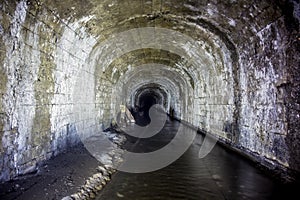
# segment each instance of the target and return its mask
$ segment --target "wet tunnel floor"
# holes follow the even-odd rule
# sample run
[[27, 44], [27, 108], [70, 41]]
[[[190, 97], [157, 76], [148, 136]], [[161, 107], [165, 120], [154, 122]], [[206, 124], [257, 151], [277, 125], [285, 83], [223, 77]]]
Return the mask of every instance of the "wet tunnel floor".
[[[198, 159], [198, 153], [204, 136], [198, 134], [194, 142], [186, 152], [176, 161], [170, 165], [160, 170], [152, 172], [138, 174], [126, 173], [118, 171], [113, 175], [111, 180], [98, 195], [95, 199], [102, 200], [116, 200], [120, 199], [129, 200], [167, 200], [180, 199], [191, 200], [195, 199], [199, 200], [204, 199], [252, 199], [256, 200], [263, 199], [299, 199], [300, 185], [283, 183], [266, 174], [255, 166], [252, 162], [239, 155], [218, 145], [215, 146], [208, 156], [202, 159]], [[100, 164], [84, 147], [82, 143], [74, 147], [48, 161], [40, 167], [39, 172], [35, 175], [24, 177], [17, 180], [2, 184], [0, 184], [0, 200], [59, 200], [68, 195], [75, 193], [84, 183], [86, 178], [91, 176], [97, 172], [96, 167]], [[174, 138], [174, 134], [178, 131], [179, 122], [175, 121], [168, 121], [160, 133], [148, 139], [137, 139], [129, 136], [124, 148], [136, 152], [148, 152], [161, 148]]]
[[[96, 199], [101, 200], [114, 200], [118, 199], [129, 200], [169, 200], [182, 199], [191, 200], [214, 199], [253, 199], [257, 200], [262, 199], [298, 199], [297, 196], [291, 196], [297, 194], [296, 185], [287, 185], [275, 180], [261, 171], [251, 162], [217, 144], [209, 154], [203, 159], [198, 159], [198, 153], [204, 137], [198, 133], [193, 143], [187, 151], [180, 158], [170, 165], [162, 169], [153, 172], [143, 173], [127, 173], [119, 171], [113, 175], [111, 182], [103, 189]], [[155, 136], [148, 139], [140, 139], [128, 138], [125, 148], [130, 149], [135, 152], [147, 152], [159, 148], [170, 141], [178, 129], [179, 122], [168, 120], [163, 130]]]

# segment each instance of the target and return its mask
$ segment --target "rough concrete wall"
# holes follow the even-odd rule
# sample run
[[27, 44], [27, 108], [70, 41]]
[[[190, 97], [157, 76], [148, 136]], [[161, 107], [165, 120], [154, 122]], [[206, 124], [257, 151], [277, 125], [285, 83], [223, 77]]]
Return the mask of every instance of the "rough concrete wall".
[[288, 77], [288, 73], [286, 63], [286, 49], [289, 43], [285, 37], [286, 33], [282, 32], [283, 22], [281, 19], [267, 26], [258, 32], [254, 45], [248, 44], [249, 46], [247, 55], [243, 54], [242, 58], [240, 83], [242, 88], [241, 103], [240, 136], [237, 143], [260, 156], [268, 158], [270, 162], [276, 161], [288, 167], [288, 151], [285, 139], [288, 130], [286, 118], [286, 108], [283, 102], [284, 96], [282, 96], [282, 89], [280, 85], [287, 81]]
[[[0, 179], [5, 180], [37, 170], [38, 163], [60, 152], [69, 146], [78, 142], [77, 130], [88, 129], [95, 124], [96, 119], [91, 119], [86, 113], [74, 112], [74, 106], [81, 108], [80, 102], [73, 99], [75, 87], [86, 87], [81, 85], [79, 78], [81, 74], [88, 73], [86, 68], [82, 69], [88, 54], [92, 46], [93, 39], [84, 33], [84, 29], [79, 22], [75, 23], [59, 18], [57, 13], [40, 4], [32, 4], [21, 1], [14, 4], [6, 2], [1, 3], [1, 57], [1, 66], [0, 70], [1, 84], [1, 112], [0, 130], [2, 141], [1, 145], [0, 166], [1, 172]], [[91, 124], [82, 128], [75, 128], [79, 123]], [[95, 106], [91, 101], [90, 111]]]
[[286, 39], [287, 44], [283, 50], [284, 55], [286, 55], [285, 65], [289, 73], [288, 74], [287, 78], [283, 81], [276, 85], [281, 94], [281, 99], [286, 108], [287, 129], [287, 134], [285, 138], [285, 142], [289, 153], [288, 163], [290, 168], [295, 170], [300, 171], [300, 136], [299, 132], [300, 128], [300, 69], [299, 65], [300, 61], [300, 39], [299, 35], [300, 29], [300, 5], [299, 1], [292, 0], [294, 1], [287, 1], [283, 7], [283, 12], [285, 15], [284, 19], [284, 23], [289, 35]]
[[[49, 0], [12, 2], [5, 0], [0, 3], [1, 8], [0, 45], [0, 117], [0, 134], [2, 141], [0, 148], [0, 159], [1, 179], [6, 180], [18, 175], [36, 170], [36, 164], [58, 153], [68, 146], [78, 142], [78, 135], [83, 138], [102, 129], [101, 125], [108, 126], [119, 103], [128, 100], [143, 86], [152, 82], [160, 83], [175, 98], [167, 103], [176, 107], [182, 118], [203, 130], [212, 133], [235, 146], [269, 164], [300, 170], [299, 125], [299, 3], [295, 1], [274, 1], [268, 0], [256, 1], [240, 0], [185, 1], [181, 0], [149, 1], [132, 0], [128, 1], [89, 0], [84, 3], [80, 0], [54, 1]], [[193, 45], [186, 43], [184, 39], [168, 40], [184, 53], [185, 57], [161, 48], [153, 50], [147, 44], [114, 58], [109, 54], [115, 51], [117, 46], [108, 46], [100, 50], [98, 45], [113, 34], [134, 28], [147, 26], [165, 28], [190, 36], [197, 41]], [[151, 73], [145, 69], [138, 70], [138, 66], [153, 64], [161, 64], [162, 68], [153, 73], [157, 78], [152, 79], [142, 73]], [[139, 43], [139, 38], [135, 37], [132, 42]], [[119, 49], [126, 47], [119, 44]]]
[[[299, 73], [299, 47], [299, 39], [297, 39], [297, 29], [299, 32], [299, 23], [295, 22], [287, 21], [288, 16], [282, 16], [258, 30], [255, 36], [249, 38], [249, 42], [244, 43], [241, 47], [240, 51], [241, 63], [239, 82], [241, 87], [241, 106], [239, 124], [240, 135], [236, 142], [237, 145], [256, 155], [262, 163], [275, 168], [281, 165], [297, 171], [299, 171], [299, 153], [298, 149], [299, 141], [299, 134], [296, 134], [298, 128], [296, 124], [299, 124], [299, 109], [297, 109], [297, 100], [294, 99], [299, 91], [299, 79], [295, 78]], [[289, 26], [293, 24], [295, 30], [289, 30]], [[293, 13], [291, 9], [289, 13]]]
[[[6, 115], [4, 111], [3, 104], [3, 97], [6, 92], [7, 77], [5, 69], [3, 63], [4, 65], [4, 62], [6, 54], [6, 48], [4, 42], [5, 39], [3, 37], [4, 29], [6, 28], [7, 24], [3, 24], [3, 28], [1, 25], [0, 30], [0, 35], [1, 33], [0, 40], [0, 84], [1, 82], [0, 87], [0, 138], [2, 138], [4, 133], [3, 130], [6, 120], [7, 120]], [[5, 150], [3, 146], [1, 144], [0, 147], [0, 158], [1, 156], [0, 163], [0, 168], [1, 172], [2, 170], [6, 164], [3, 158], [5, 154]], [[1, 21], [3, 21], [3, 17], [0, 17]], [[3, 5], [1, 5], [1, 11]]]
[[[26, 55], [25, 51], [30, 51], [29, 46], [25, 44], [25, 32], [21, 25], [24, 24], [28, 7], [24, 2], [17, 3], [19, 4], [9, 6], [7, 5], [2, 5], [3, 20], [7, 26], [4, 29], [3, 35], [5, 49], [4, 53], [6, 58], [3, 61], [3, 66], [7, 80], [6, 85], [3, 85], [6, 91], [2, 98], [4, 118], [5, 122], [1, 131], [3, 132], [2, 141], [3, 153], [1, 157], [1, 179], [7, 179], [16, 174], [21, 174], [24, 172], [32, 170], [31, 166], [35, 164], [32, 160], [26, 160], [27, 149], [26, 144], [31, 138], [27, 133], [31, 131], [34, 115], [35, 101], [33, 95], [30, 91], [34, 91], [34, 81], [36, 77], [36, 71], [39, 54], [35, 57], [31, 57], [31, 53]], [[32, 44], [33, 48], [38, 49], [36, 41], [32, 41], [36, 44]], [[30, 68], [26, 66], [33, 66]]]

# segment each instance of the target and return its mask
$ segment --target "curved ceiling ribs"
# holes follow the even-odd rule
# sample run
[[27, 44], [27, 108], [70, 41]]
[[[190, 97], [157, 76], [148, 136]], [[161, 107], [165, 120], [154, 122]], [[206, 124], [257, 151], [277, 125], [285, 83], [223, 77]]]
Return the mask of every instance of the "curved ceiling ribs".
[[[214, 94], [218, 87], [225, 87], [224, 92], [234, 93], [233, 92], [238, 83], [232, 83], [232, 80], [236, 81], [237, 63], [237, 53], [233, 44], [220, 30], [210, 23], [200, 19], [184, 18], [167, 14], [156, 16], [156, 20], [160, 19], [168, 22], [151, 29], [148, 27], [139, 27], [139, 29], [131, 29], [124, 32], [120, 32], [123, 26], [134, 28], [134, 24], [138, 21], [149, 20], [149, 16], [135, 16], [118, 24], [118, 30], [115, 34], [111, 33], [105, 40], [100, 39], [99, 43], [95, 46], [93, 51], [90, 55], [91, 64], [95, 66], [95, 71], [98, 76], [96, 80], [96, 87], [104, 87], [108, 84], [114, 85], [112, 91], [113, 110], [118, 111], [118, 104], [134, 105], [131, 101], [121, 102], [118, 98], [118, 93], [124, 99], [132, 99], [132, 95], [136, 94], [136, 90], [141, 89], [137, 85], [141, 87], [145, 85], [140, 83], [159, 83], [172, 71], [178, 75], [169, 77], [170, 82], [178, 88], [187, 92], [183, 95], [184, 91], [167, 94], [173, 98], [172, 103], [180, 117], [186, 118], [188, 122], [193, 118], [185, 115], [188, 108], [192, 113], [194, 101], [191, 99], [199, 98], [199, 84], [208, 90], [202, 92], [208, 92], [207, 96], [222, 96], [222, 94]], [[154, 67], [149, 64], [160, 66], [156, 70], [163, 72], [151, 77], [149, 72], [145, 66], [138, 70], [143, 65], [147, 65], [150, 69]], [[213, 77], [220, 77], [224, 75], [223, 80], [216, 84], [211, 84]], [[130, 74], [138, 73], [143, 74], [143, 71], [149, 77], [130, 75], [133, 78], [126, 78]], [[129, 85], [125, 80], [130, 82], [134, 81], [136, 85]], [[163, 88], [170, 92], [170, 86]], [[179, 26], [180, 30], [174, 28]], [[135, 90], [131, 90], [128, 88], [135, 88]], [[115, 88], [122, 88], [122, 91]], [[182, 81], [178, 85], [178, 80]], [[169, 101], [168, 106], [172, 105]], [[181, 80], [183, 76], [185, 80]], [[184, 102], [181, 106], [178, 105]], [[177, 98], [184, 98], [180, 100]]]
[[[237, 0], [163, 0], [86, 0], [84, 3], [80, 0], [55, 1], [51, 0], [23, 0], [12, 3], [5, 1], [1, 6], [2, 15], [0, 31], [2, 50], [3, 73], [0, 73], [3, 105], [0, 114], [4, 113], [0, 127], [8, 127], [14, 136], [12, 140], [20, 144], [20, 148], [7, 140], [5, 150], [11, 161], [16, 162], [15, 155], [27, 157], [24, 152], [32, 154], [36, 163], [42, 160], [46, 152], [58, 152], [59, 144], [76, 135], [87, 137], [99, 132], [109, 126], [120, 110], [120, 105], [126, 105], [129, 109], [140, 104], [141, 100], [150, 97], [155, 102], [162, 104], [167, 112], [174, 108], [177, 117], [190, 123], [202, 130], [211, 133], [250, 154], [262, 156], [268, 163], [300, 170], [300, 151], [295, 151], [299, 147], [299, 102], [297, 96], [299, 89], [299, 17], [297, 0], [263, 0], [259, 1]], [[48, 146], [43, 149], [28, 151], [24, 140], [27, 133]], [[11, 170], [8, 161], [6, 168], [9, 173], [15, 174], [33, 160], [28, 158], [19, 169]], [[26, 144], [38, 146], [33, 139]], [[17, 154], [9, 154], [11, 146]], [[44, 134], [32, 134], [39, 132]]]

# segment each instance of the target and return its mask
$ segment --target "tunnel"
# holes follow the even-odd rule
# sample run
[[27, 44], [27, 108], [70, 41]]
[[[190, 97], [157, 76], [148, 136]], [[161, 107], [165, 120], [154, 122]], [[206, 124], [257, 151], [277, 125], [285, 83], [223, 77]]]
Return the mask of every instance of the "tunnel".
[[140, 96], [137, 106], [139, 112], [139, 116], [142, 118], [143, 118], [149, 122], [150, 121], [149, 110], [153, 105], [157, 104], [158, 98], [157, 100], [157, 96], [155, 96], [155, 93], [149, 93], [147, 94], [141, 94], [141, 98]]
[[[112, 188], [122, 188], [129, 176], [133, 180], [143, 180], [152, 187], [144, 192], [161, 192], [163, 199], [200, 199], [185, 192], [173, 197], [171, 187], [179, 183], [160, 185], [160, 172], [165, 172], [167, 180], [173, 180], [171, 168], [178, 172], [189, 167], [185, 176], [197, 166], [207, 172], [211, 181], [207, 184], [198, 180], [200, 173], [184, 186], [177, 188], [203, 188], [203, 194], [206, 190], [205, 185], [220, 188], [220, 196], [214, 197], [207, 193], [207, 199], [267, 199], [272, 197], [250, 196], [251, 190], [239, 181], [243, 179], [254, 184], [261, 180], [262, 194], [275, 195], [277, 188], [289, 188], [290, 184], [299, 183], [300, 163], [300, 74], [299, 62], [300, 36], [299, 32], [300, 4], [297, 0], [122, 0], [0, 0], [0, 183], [0, 200], [12, 197], [32, 200], [36, 191], [37, 199], [60, 199], [64, 197], [74, 199], [100, 198], [97, 193], [105, 199], [144, 199], [143, 195], [134, 197], [124, 191], [117, 192]], [[145, 179], [150, 174], [140, 177], [136, 174], [127, 176], [113, 167], [114, 159], [126, 163], [126, 155], [132, 147], [136, 153], [149, 153], [153, 144], [156, 152], [177, 141], [181, 140], [180, 147], [186, 144], [190, 145], [178, 160], [153, 174], [153, 178]], [[83, 166], [90, 170], [70, 173], [76, 183], [70, 183], [67, 174], [48, 184], [58, 185], [53, 194], [46, 198], [41, 177], [46, 177], [45, 170], [63, 163], [67, 166]], [[187, 155], [192, 153], [194, 148], [205, 148], [209, 138], [216, 142], [216, 148], [209, 149], [212, 153], [199, 160], [187, 159]], [[92, 183], [100, 190], [89, 195], [70, 196], [76, 193], [74, 184], [78, 186]], [[218, 168], [214, 160], [220, 160], [220, 166], [237, 156], [242, 157], [228, 164], [228, 171], [214, 173], [210, 171]], [[155, 130], [161, 126], [158, 136], [149, 134], [148, 140], [137, 133], [148, 134], [147, 129]], [[101, 186], [93, 181], [84, 182], [89, 176], [103, 180]], [[245, 169], [256, 175], [251, 177], [240, 173]], [[162, 162], [174, 157], [169, 155], [158, 159]], [[159, 106], [159, 111], [152, 115], [150, 109]], [[128, 190], [139, 190], [144, 183]], [[43, 189], [33, 189], [36, 182]], [[98, 174], [89, 174], [98, 167]], [[231, 166], [237, 167], [237, 171], [231, 171]], [[109, 191], [117, 195], [108, 197]], [[174, 148], [172, 152], [179, 152], [179, 148]], [[185, 136], [180, 138], [180, 132], [184, 132]], [[110, 145], [102, 141], [113, 141]], [[76, 153], [79, 159], [72, 159]], [[228, 193], [235, 191], [237, 196]], [[90, 154], [98, 161], [93, 161]], [[185, 168], [180, 162], [187, 164]]]
[[156, 105], [160, 105], [167, 110], [168, 110], [168, 97], [166, 91], [161, 88], [162, 87], [161, 85], [153, 84], [148, 84], [138, 88], [136, 92], [134, 92], [134, 99], [133, 108], [131, 109], [137, 124], [144, 125], [149, 124], [151, 120], [149, 115], [149, 111], [152, 106]]

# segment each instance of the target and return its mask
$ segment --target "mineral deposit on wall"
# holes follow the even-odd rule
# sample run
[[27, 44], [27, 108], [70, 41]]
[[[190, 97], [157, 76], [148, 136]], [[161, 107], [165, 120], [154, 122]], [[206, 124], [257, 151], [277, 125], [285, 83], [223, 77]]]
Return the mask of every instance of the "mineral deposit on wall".
[[[120, 105], [126, 105], [129, 109], [134, 108], [145, 95], [152, 94], [167, 112], [172, 112], [174, 116], [194, 125], [254, 157], [266, 166], [300, 171], [300, 117], [299, 18], [299, 2], [291, 0], [263, 1], [230, 0], [182, 1], [183, 0], [151, 1], [125, 0], [124, 1], [90, 0], [84, 2], [79, 0], [59, 1], [42, 0], [30, 1], [18, 1], [0, 0], [0, 139], [0, 181], [8, 180], [22, 174], [37, 170], [38, 164], [92, 134], [99, 133], [115, 119]], [[146, 37], [149, 33], [153, 34], [153, 41]], [[139, 35], [135, 30], [139, 27]]]

